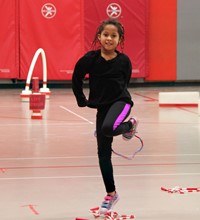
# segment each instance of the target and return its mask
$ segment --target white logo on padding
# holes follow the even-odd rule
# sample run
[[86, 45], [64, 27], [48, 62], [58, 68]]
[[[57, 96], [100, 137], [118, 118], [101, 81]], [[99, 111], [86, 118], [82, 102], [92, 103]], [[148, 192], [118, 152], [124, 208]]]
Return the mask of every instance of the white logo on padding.
[[42, 15], [47, 19], [49, 19], [53, 18], [56, 14], [56, 8], [53, 4], [49, 3], [47, 3], [43, 5], [41, 11]]
[[115, 3], [110, 3], [112, 4], [109, 4], [106, 10], [107, 11], [107, 15], [111, 18], [118, 18], [121, 14], [122, 10], [119, 4]]

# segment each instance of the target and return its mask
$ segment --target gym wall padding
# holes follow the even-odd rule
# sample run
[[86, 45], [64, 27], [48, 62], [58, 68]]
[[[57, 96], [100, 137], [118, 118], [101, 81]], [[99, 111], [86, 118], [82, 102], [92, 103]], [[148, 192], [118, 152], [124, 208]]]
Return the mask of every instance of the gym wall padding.
[[18, 40], [17, 35], [18, 29], [17, 31], [18, 26], [16, 22], [17, 12], [16, 1], [10, 0], [0, 0], [0, 53], [0, 78], [5, 79], [14, 78], [18, 78], [19, 70], [18, 71], [19, 65], [18, 61], [19, 63], [18, 54]]
[[[54, 0], [50, 0], [48, 4], [46, 0], [34, 1], [20, 0], [20, 66], [20, 70], [19, 79], [26, 79], [27, 77], [28, 70], [35, 52], [39, 48], [43, 48], [46, 54], [48, 75], [48, 80], [66, 80], [71, 79], [72, 71], [75, 63], [83, 52], [83, 47], [82, 20], [82, 0], [64, 0], [60, 1]], [[34, 70], [34, 74], [42, 78], [42, 74], [41, 59], [38, 59]]]
[[[4, 36], [0, 38], [1, 51], [3, 59], [0, 60], [0, 69], [5, 68], [12, 70], [9, 74], [1, 74], [0, 77], [15, 78], [22, 80], [26, 79], [31, 62], [35, 53], [38, 48], [43, 48], [46, 54], [48, 75], [48, 80], [70, 80], [71, 78], [75, 62], [89, 49], [97, 27], [102, 19], [107, 19], [110, 15], [107, 14], [107, 7], [114, 1], [106, 0], [99, 1], [95, 0], [61, 0], [63, 1], [52, 0], [48, 1], [44, 0], [8, 0], [5, 4], [5, 0], [0, 0], [0, 5], [2, 5], [1, 21], [6, 32]], [[124, 52], [130, 56], [133, 64], [133, 77], [145, 78], [147, 73], [146, 66], [147, 62], [146, 57], [146, 18], [148, 7], [147, 0], [116, 0], [115, 3], [119, 5], [120, 14], [119, 18], [124, 24], [126, 31], [126, 39]], [[33, 76], [38, 76], [42, 79], [42, 62], [40, 56], [33, 71]], [[115, 12], [115, 5], [111, 4], [110, 10]], [[8, 2], [13, 5], [8, 7]], [[20, 13], [15, 16], [16, 11]], [[8, 9], [10, 13], [5, 13]]]
[[[45, 50], [47, 58], [48, 80], [70, 80], [75, 62], [88, 49], [96, 29], [97, 19], [103, 19], [107, 17], [104, 4], [109, 4], [110, 0], [61, 0], [63, 1], [52, 0], [48, 1], [44, 0], [0, 0], [0, 79], [25, 79], [34, 54], [40, 46]], [[167, 81], [200, 80], [199, 67], [200, 48], [199, 37], [200, 32], [199, 25], [199, 15], [200, 5], [199, 0], [120, 0], [116, 0], [122, 7], [122, 13], [120, 19], [124, 24], [126, 31], [126, 39], [124, 52], [130, 55], [133, 65], [133, 77], [145, 77], [143, 81]], [[42, 6], [48, 2], [56, 6], [56, 16], [51, 19], [46, 18], [41, 14]], [[33, 74], [42, 75], [41, 63], [41, 59], [39, 59]], [[146, 31], [146, 38], [142, 34]], [[138, 17], [135, 11], [139, 13]], [[92, 11], [87, 9], [95, 9]], [[136, 41], [141, 37], [140, 41]]]
[[[148, 0], [114, 0], [114, 4], [112, 0], [106, 0], [102, 1], [96, 0], [89, 1], [85, 0], [84, 7], [84, 11], [85, 39], [85, 49], [87, 50], [91, 49], [91, 44], [93, 40], [97, 27], [102, 20], [108, 19], [108, 15], [112, 16], [117, 16], [117, 19], [124, 25], [125, 31], [125, 43], [123, 52], [127, 54], [130, 58], [132, 62], [133, 69], [132, 78], [145, 78], [148, 72], [147, 69], [147, 43], [148, 7]], [[116, 6], [116, 12], [111, 10]]]

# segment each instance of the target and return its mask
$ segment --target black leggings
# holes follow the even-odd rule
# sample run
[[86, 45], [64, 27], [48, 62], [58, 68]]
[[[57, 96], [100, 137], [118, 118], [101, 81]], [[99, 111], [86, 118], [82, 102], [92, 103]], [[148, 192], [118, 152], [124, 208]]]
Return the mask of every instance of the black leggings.
[[112, 161], [111, 162], [112, 148], [113, 136], [116, 136], [125, 133], [131, 129], [132, 124], [129, 122], [123, 122], [128, 116], [130, 113], [131, 109], [131, 105], [126, 103], [122, 101], [119, 101], [110, 106], [102, 107], [97, 109], [96, 124], [97, 140], [98, 152], [99, 164], [103, 179], [106, 190], [107, 193], [112, 192], [116, 190], [114, 181]]

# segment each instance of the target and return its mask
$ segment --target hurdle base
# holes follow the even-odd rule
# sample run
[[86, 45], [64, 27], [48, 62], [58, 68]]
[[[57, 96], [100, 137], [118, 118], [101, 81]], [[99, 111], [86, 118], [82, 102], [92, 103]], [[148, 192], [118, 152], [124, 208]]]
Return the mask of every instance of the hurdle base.
[[45, 95], [46, 99], [49, 99], [51, 94], [50, 90], [48, 89], [50, 88], [40, 88], [40, 93]]
[[29, 102], [30, 96], [32, 93], [32, 91], [28, 90], [30, 91], [23, 90], [21, 94], [20, 95], [22, 101], [25, 102]]
[[42, 111], [37, 110], [33, 110], [32, 112], [31, 119], [37, 119], [41, 120], [43, 118], [41, 112]]

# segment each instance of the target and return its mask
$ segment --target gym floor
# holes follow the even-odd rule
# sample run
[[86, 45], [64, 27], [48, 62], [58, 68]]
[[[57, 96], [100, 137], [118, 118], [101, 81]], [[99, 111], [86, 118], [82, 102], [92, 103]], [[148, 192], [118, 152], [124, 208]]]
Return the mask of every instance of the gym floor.
[[[61, 89], [51, 89], [51, 97], [46, 101], [45, 108], [42, 112], [43, 120], [30, 119], [33, 111], [29, 111], [29, 102], [22, 102], [20, 97], [21, 89], [0, 89], [0, 205], [0, 220], [74, 220], [79, 217], [85, 219], [94, 219], [88, 209], [98, 206], [102, 201], [105, 195], [105, 191], [99, 169], [96, 150], [96, 141], [94, 135], [96, 110], [87, 108], [77, 108], [71, 88]], [[134, 215], [137, 220], [189, 220], [200, 220], [200, 192], [170, 193], [162, 191], [161, 186], [170, 189], [178, 186], [183, 188], [192, 187], [200, 188], [200, 110], [196, 107], [159, 107], [158, 98], [159, 92], [180, 91], [200, 91], [199, 87], [191, 86], [179, 87], [159, 87], [129, 88], [135, 104], [131, 114], [139, 119], [138, 134], [144, 140], [144, 149], [131, 160], [126, 160], [117, 156], [113, 155], [114, 172], [117, 189], [121, 199], [115, 207], [115, 211], [121, 214]], [[136, 138], [126, 142], [119, 136], [114, 139], [113, 149], [128, 156], [140, 146], [140, 142]]]

